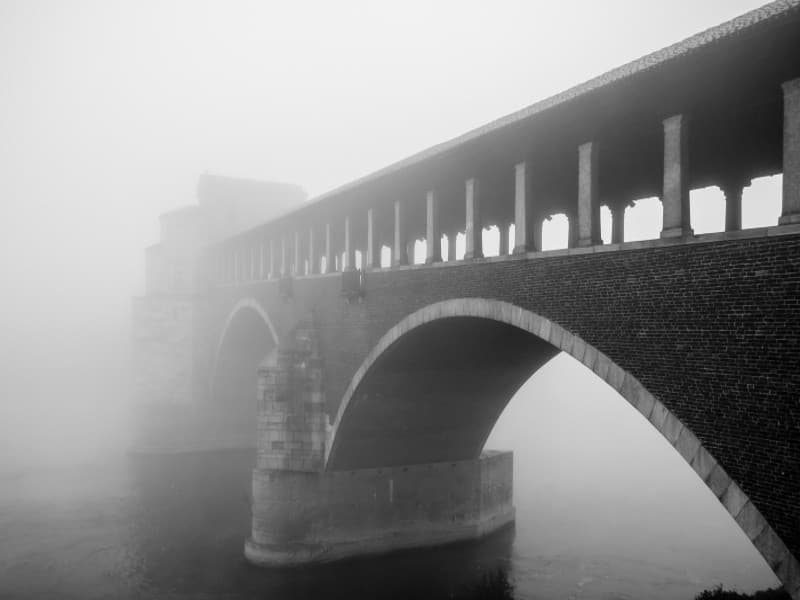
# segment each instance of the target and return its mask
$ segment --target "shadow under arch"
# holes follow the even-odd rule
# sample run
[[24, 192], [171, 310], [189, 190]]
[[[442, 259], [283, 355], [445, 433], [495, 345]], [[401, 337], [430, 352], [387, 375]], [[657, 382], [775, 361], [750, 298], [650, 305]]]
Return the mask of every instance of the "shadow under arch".
[[[672, 445], [720, 501], [767, 562], [793, 598], [800, 598], [800, 564], [744, 492], [690, 430], [633, 376], [602, 352], [551, 320], [507, 302], [482, 298], [461, 298], [435, 303], [419, 309], [392, 327], [371, 350], [354, 375], [342, 399], [326, 444], [325, 470], [337, 470], [477, 458], [497, 418], [518, 388], [539, 368], [562, 350], [585, 365], [624, 397]], [[463, 375], [467, 382], [451, 392], [445, 389]], [[499, 336], [504, 344], [494, 344], [493, 336]], [[498, 393], [486, 395], [495, 385]], [[489, 367], [480, 367], [478, 361], [485, 361]], [[481, 381], [488, 376], [495, 378], [492, 382]]]
[[209, 375], [207, 400], [201, 410], [202, 434], [208, 445], [223, 448], [255, 448], [256, 442], [258, 367], [267, 355], [276, 347], [278, 338], [276, 331], [266, 311], [254, 298], [247, 297], [239, 301], [228, 314], [221, 328], [215, 349], [211, 371]]

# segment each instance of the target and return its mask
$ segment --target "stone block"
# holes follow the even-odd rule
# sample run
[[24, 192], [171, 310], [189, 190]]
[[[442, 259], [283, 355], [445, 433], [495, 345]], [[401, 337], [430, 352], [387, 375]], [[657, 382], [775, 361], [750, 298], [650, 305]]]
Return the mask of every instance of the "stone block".
[[595, 363], [598, 355], [598, 351], [594, 347], [587, 345], [584, 352], [583, 361], [584, 365], [589, 369], [594, 370]]
[[674, 446], [683, 428], [683, 425], [677, 417], [672, 413], [668, 411], [661, 427], [661, 431], [664, 436], [669, 442], [670, 444]]
[[572, 355], [572, 347], [574, 342], [575, 336], [570, 332], [564, 329], [562, 335], [560, 349], [568, 354]]
[[773, 570], [777, 570], [777, 567], [790, 556], [788, 550], [785, 545], [771, 527], [766, 526], [758, 536], [753, 541], [754, 544], [769, 565]]
[[722, 503], [734, 519], [738, 516], [744, 505], [747, 501], [747, 497], [738, 485], [732, 480], [720, 499]]
[[730, 478], [723, 468], [717, 463], [711, 471], [706, 481], [708, 486], [717, 498], [721, 499], [733, 481]]
[[555, 348], [560, 348], [564, 332], [563, 328], [556, 324], [551, 324], [548, 340]]
[[593, 369], [598, 376], [605, 381], [607, 377], [611, 362], [608, 356], [601, 352], [598, 352], [596, 360]]
[[542, 340], [549, 341], [550, 335], [551, 326], [551, 322], [546, 319], [542, 319], [540, 324], [540, 328], [538, 334]]
[[578, 361], [583, 362], [585, 351], [587, 346], [585, 342], [581, 338], [577, 336], [573, 336], [573, 342], [571, 352], [572, 356]]
[[649, 420], [660, 433], [664, 423], [669, 412], [667, 408], [659, 401], [655, 399]]
[[652, 413], [655, 402], [655, 398], [645, 389], [637, 379], [628, 373], [626, 373], [623, 383], [621, 392], [622, 396], [628, 400], [647, 420]]
[[706, 483], [712, 471], [716, 466], [717, 462], [706, 449], [701, 446], [699, 446], [691, 463], [692, 467], [701, 479]]
[[793, 598], [800, 594], [800, 562], [789, 553], [787, 553], [783, 560], [780, 562], [775, 570], [776, 574], [787, 590]]
[[675, 448], [687, 462], [691, 465], [700, 447], [700, 441], [690, 430], [684, 427], [681, 431], [675, 444]]
[[609, 367], [607, 374], [605, 378], [607, 383], [614, 389], [619, 392], [623, 389], [622, 388], [626, 374], [624, 370], [617, 365], [612, 363]]
[[758, 537], [767, 525], [766, 521], [752, 502], [749, 499], [744, 505], [735, 519], [737, 523], [750, 540], [753, 541]]

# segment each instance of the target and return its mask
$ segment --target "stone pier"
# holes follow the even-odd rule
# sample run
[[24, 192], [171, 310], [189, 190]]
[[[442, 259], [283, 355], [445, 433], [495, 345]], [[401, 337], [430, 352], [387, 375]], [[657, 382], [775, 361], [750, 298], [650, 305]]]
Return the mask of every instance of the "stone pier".
[[292, 346], [282, 345], [265, 360], [259, 371], [260, 413], [258, 423], [258, 455], [253, 477], [252, 533], [245, 545], [245, 556], [255, 564], [274, 567], [302, 565], [478, 538], [514, 521], [512, 452], [484, 452], [478, 459], [352, 470], [326, 471], [324, 465], [327, 420], [320, 385], [322, 371], [313, 329], [301, 325], [292, 337]]

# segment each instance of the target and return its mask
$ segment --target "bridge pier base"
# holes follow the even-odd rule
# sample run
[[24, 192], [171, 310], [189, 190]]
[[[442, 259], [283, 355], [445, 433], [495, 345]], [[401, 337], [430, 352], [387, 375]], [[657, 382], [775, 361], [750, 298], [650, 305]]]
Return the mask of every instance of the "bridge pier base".
[[380, 554], [402, 549], [418, 548], [480, 538], [514, 521], [512, 470], [513, 458], [512, 452], [487, 452], [475, 460], [344, 471], [310, 472], [256, 469], [253, 478], [253, 522], [252, 535], [245, 545], [245, 556], [252, 563], [267, 567], [286, 567], [328, 562], [351, 557]]
[[325, 471], [325, 447], [328, 430], [321, 385], [322, 369], [315, 331], [311, 323], [304, 323], [259, 366], [259, 402], [257, 462], [252, 481], [252, 534], [245, 544], [245, 556], [255, 565], [278, 567], [317, 563], [408, 548], [430, 546], [480, 537], [513, 522], [513, 455], [509, 452], [487, 452], [477, 459], [390, 467], [332, 471]]

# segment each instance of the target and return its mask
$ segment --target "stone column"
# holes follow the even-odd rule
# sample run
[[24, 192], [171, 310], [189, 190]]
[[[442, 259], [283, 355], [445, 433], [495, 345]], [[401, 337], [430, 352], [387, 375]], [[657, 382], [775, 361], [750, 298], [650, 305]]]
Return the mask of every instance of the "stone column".
[[[463, 258], [468, 259], [479, 258], [483, 256], [482, 245], [482, 227], [480, 215], [480, 187], [479, 182], [476, 178], [471, 178], [466, 181], [465, 188], [466, 200], [465, 254]], [[455, 236], [453, 236], [453, 257], [455, 248]]]
[[[532, 198], [530, 182], [530, 169], [528, 164], [524, 161], [515, 165], [515, 238], [514, 253], [525, 253], [533, 248], [533, 241], [531, 238], [529, 229], [530, 219], [532, 212]], [[501, 254], [506, 254], [505, 248], [501, 248]], [[504, 238], [501, 232], [501, 243]], [[509, 233], [506, 231], [506, 239]]]
[[380, 268], [381, 264], [380, 259], [381, 250], [376, 230], [376, 209], [370, 207], [367, 212], [367, 246], [364, 269], [373, 269]]
[[783, 135], [783, 176], [782, 213], [778, 223], [782, 225], [800, 223], [800, 78], [783, 83], [784, 104]]
[[439, 195], [432, 190], [427, 192], [426, 197], [427, 212], [426, 251], [426, 264], [431, 264], [435, 262], [441, 262], [441, 233], [439, 215], [440, 210], [439, 201]]
[[577, 245], [581, 247], [596, 245], [602, 242], [600, 232], [600, 214], [598, 176], [598, 164], [599, 150], [596, 142], [588, 142], [581, 145], [578, 150], [579, 161], [578, 174], [578, 203], [577, 207], [578, 235]]
[[350, 271], [355, 269], [355, 262], [354, 249], [352, 244], [351, 231], [351, 218], [346, 215], [344, 222], [344, 244], [345, 248], [344, 250], [343, 271]]
[[747, 184], [738, 181], [734, 181], [719, 185], [725, 197], [726, 210], [725, 213], [725, 231], [737, 231], [742, 229], [742, 200], [743, 190]]
[[399, 200], [394, 201], [394, 238], [393, 261], [393, 265], [397, 266], [402, 265], [407, 265], [409, 262], [409, 257], [406, 246], [406, 234], [404, 208]]
[[619, 244], [624, 242], [624, 221], [626, 209], [630, 204], [625, 203], [608, 204], [612, 217], [612, 235], [611, 244]]
[[313, 226], [309, 228], [308, 237], [308, 257], [309, 265], [308, 274], [311, 275], [319, 273], [319, 263], [316, 256], [314, 228]]
[[294, 254], [293, 267], [293, 275], [304, 275], [303, 263], [303, 259], [301, 247], [301, 238], [299, 230], [295, 232]]
[[266, 252], [265, 243], [261, 242], [259, 250], [259, 279], [263, 280], [267, 278], [266, 256]]
[[326, 268], [326, 272], [329, 273], [334, 272], [336, 269], [332, 247], [332, 235], [331, 226], [328, 222], [325, 227], [325, 246]]
[[675, 115], [663, 120], [664, 136], [664, 158], [662, 202], [663, 206], [663, 228], [661, 234], [661, 238], [689, 236], [693, 234], [690, 222], [688, 142], [688, 117], [684, 115]]
[[[498, 251], [499, 255], [503, 256], [509, 254], [509, 224], [501, 222], [497, 224], [499, 235], [499, 247]], [[515, 235], [516, 237], [516, 230]]]
[[281, 276], [287, 276], [289, 273], [289, 254], [287, 238], [284, 235], [281, 239]]
[[408, 264], [415, 264], [415, 251], [416, 239], [410, 239], [406, 244], [406, 254], [408, 257]]
[[568, 223], [567, 246], [569, 248], [573, 248], [577, 246], [578, 233], [577, 220], [577, 216], [574, 214], [567, 214]]
[[448, 261], [452, 261], [456, 260], [456, 252], [457, 232], [451, 232], [447, 234], [448, 242]]
[[277, 278], [278, 274], [277, 252], [275, 240], [274, 238], [271, 238], [269, 243], [270, 247], [269, 279]]
[[250, 251], [250, 280], [252, 281], [256, 280], [256, 262], [255, 258], [256, 254], [255, 250], [255, 246], [251, 246]]

